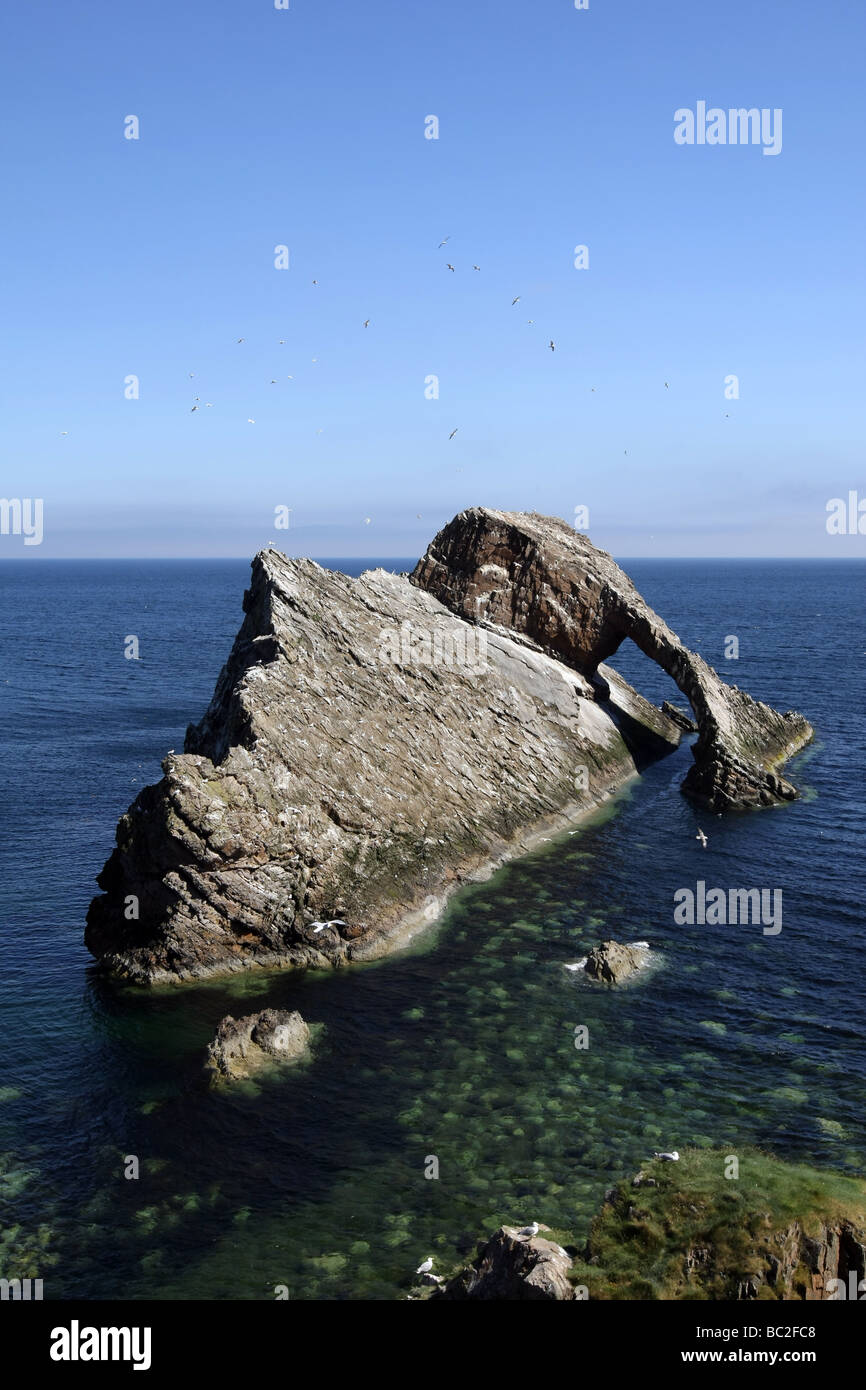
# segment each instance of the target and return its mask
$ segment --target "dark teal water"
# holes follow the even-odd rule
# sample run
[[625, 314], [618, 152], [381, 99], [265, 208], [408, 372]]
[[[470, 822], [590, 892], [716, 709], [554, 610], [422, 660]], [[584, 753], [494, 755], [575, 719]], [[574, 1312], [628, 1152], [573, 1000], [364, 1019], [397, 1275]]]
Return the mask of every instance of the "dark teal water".
[[[687, 747], [651, 769], [594, 820], [455, 899], [446, 917], [413, 951], [334, 974], [279, 974], [142, 993], [102, 981], [81, 944], [84, 915], [120, 815], [204, 708], [237, 628], [249, 566], [239, 562], [31, 562], [0, 565], [3, 795], [0, 998], [6, 1043], [0, 1089], [0, 1275], [43, 1277], [46, 1297], [268, 1298], [283, 1283], [295, 1298], [393, 1298], [406, 1293], [413, 1268], [430, 1253], [447, 1266], [499, 1222], [537, 1220], [583, 1232], [611, 1179], [634, 1169], [651, 1147], [758, 1142], [780, 1154], [863, 1173], [866, 1157], [863, 931], [864, 563], [635, 561], [625, 568], [674, 629], [733, 682], [782, 708], [800, 707], [817, 728], [817, 742], [790, 766], [804, 798], [785, 808], [722, 820], [697, 813], [677, 790], [691, 758]], [[216, 1096], [196, 1084], [203, 1049], [221, 1015], [266, 1006], [297, 1007], [318, 1027], [312, 1061], [254, 1088]], [[709, 886], [782, 888], [783, 932], [766, 938], [758, 926], [675, 927], [672, 895], [702, 877]], [[617, 993], [593, 987], [562, 968], [606, 935], [652, 943], [658, 968]], [[614, 662], [651, 699], [678, 698], [668, 679], [632, 647]], [[142, 661], [124, 660], [123, 638], [139, 635]], [[123, 1157], [140, 1157], [140, 1180], [123, 1179]], [[590, 1049], [574, 1049], [575, 1025], [589, 1025]], [[740, 637], [740, 660], [723, 659], [727, 635]], [[439, 1180], [424, 1179], [427, 1155], [439, 1159]], [[700, 824], [710, 837], [706, 852], [693, 837]]]

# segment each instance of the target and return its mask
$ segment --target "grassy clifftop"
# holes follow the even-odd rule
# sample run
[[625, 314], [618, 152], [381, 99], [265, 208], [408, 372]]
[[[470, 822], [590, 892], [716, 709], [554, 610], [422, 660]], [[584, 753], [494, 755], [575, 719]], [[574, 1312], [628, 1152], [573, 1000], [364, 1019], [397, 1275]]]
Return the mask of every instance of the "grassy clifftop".
[[[569, 1276], [573, 1283], [587, 1286], [592, 1299], [657, 1299], [822, 1298], [828, 1278], [846, 1277], [852, 1268], [863, 1278], [866, 1247], [866, 1181], [780, 1160], [755, 1149], [742, 1149], [735, 1155], [720, 1149], [693, 1149], [682, 1151], [679, 1162], [652, 1161], [634, 1178], [617, 1183], [594, 1221], [586, 1250], [574, 1260]], [[567, 1232], [557, 1232], [557, 1239], [568, 1245]], [[725, 1176], [735, 1171], [731, 1158], [738, 1161], [738, 1176]]]

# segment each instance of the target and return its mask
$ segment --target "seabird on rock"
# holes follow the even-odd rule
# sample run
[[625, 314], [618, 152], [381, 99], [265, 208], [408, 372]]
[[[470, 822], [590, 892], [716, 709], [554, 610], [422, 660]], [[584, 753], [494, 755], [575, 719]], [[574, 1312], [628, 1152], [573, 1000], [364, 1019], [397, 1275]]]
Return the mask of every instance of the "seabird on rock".
[[529, 1225], [519, 1229], [515, 1235], [528, 1238], [533, 1238], [537, 1235], [540, 1228], [539, 1227], [539, 1222], [535, 1221]]

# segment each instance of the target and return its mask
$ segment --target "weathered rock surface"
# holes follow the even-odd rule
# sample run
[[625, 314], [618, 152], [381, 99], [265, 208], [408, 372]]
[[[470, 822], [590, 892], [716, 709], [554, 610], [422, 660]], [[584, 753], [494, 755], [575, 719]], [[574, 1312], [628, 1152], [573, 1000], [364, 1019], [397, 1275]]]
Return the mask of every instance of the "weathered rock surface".
[[588, 954], [584, 968], [587, 975], [596, 980], [614, 984], [618, 984], [633, 975], [647, 965], [649, 953], [648, 949], [609, 940], [602, 943]]
[[97, 880], [102, 891], [89, 909], [85, 944], [112, 972], [147, 984], [191, 979], [258, 966], [325, 966], [381, 954], [409, 931], [436, 917], [451, 890], [466, 878], [483, 876], [597, 804], [614, 785], [676, 746], [682, 731], [600, 661], [630, 634], [689, 687], [703, 723], [698, 745], [717, 750], [696, 764], [698, 777], [711, 780], [713, 805], [769, 798], [774, 775], [742, 762], [742, 787], [728, 772], [749, 738], [769, 757], [809, 736], [801, 716], [780, 716], [729, 689], [654, 616], [611, 560], [559, 521], [477, 510], [458, 516], [436, 539], [412, 579], [378, 570], [354, 579], [268, 549], [254, 559], [243, 624], [203, 720], [188, 730], [183, 754], [168, 754], [160, 783], [144, 788], [117, 827], [117, 846]]
[[576, 1299], [575, 1291], [567, 1276], [572, 1264], [571, 1258], [558, 1244], [539, 1235], [531, 1238], [518, 1236], [516, 1227], [502, 1226], [485, 1245], [475, 1262], [453, 1278], [430, 1298], [456, 1300], [569, 1301]]
[[680, 708], [669, 701], [663, 701], [661, 708], [663, 713], [675, 723], [679, 727], [688, 732], [698, 732], [698, 724]]
[[[262, 966], [326, 966], [380, 954], [406, 932], [435, 918], [449, 892], [467, 877], [481, 876], [596, 805], [612, 786], [678, 745], [680, 730], [611, 671], [602, 697], [579, 672], [545, 652], [528, 636], [468, 624], [404, 577], [376, 570], [355, 579], [267, 550], [255, 558], [245, 620], [203, 721], [188, 730], [184, 753], [166, 757], [162, 782], [143, 789], [118, 826], [117, 847], [97, 880], [103, 892], [88, 913], [86, 945], [110, 970], [139, 982], [167, 982]], [[128, 917], [130, 901], [137, 903], [138, 919]]]
[[222, 1019], [208, 1048], [205, 1068], [214, 1080], [232, 1080], [246, 1078], [272, 1063], [289, 1061], [303, 1054], [309, 1046], [310, 1031], [300, 1012], [270, 1009], [237, 1020], [229, 1015]]
[[590, 680], [627, 637], [671, 676], [692, 706], [700, 733], [693, 750], [695, 760], [682, 789], [714, 811], [765, 805], [794, 798], [797, 790], [777, 774], [776, 767], [810, 740], [814, 733], [803, 715], [792, 711], [781, 714], [724, 682], [698, 654], [689, 651], [640, 595], [613, 559], [560, 519], [475, 508], [460, 514], [437, 535], [413, 573], [412, 581], [468, 620], [484, 620], [527, 635]]

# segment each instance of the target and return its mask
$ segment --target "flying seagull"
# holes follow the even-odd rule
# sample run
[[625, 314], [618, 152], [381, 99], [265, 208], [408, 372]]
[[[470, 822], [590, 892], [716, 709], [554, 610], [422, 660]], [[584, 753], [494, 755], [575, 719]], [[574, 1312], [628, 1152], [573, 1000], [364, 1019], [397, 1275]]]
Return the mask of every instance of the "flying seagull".
[[676, 1150], [669, 1152], [654, 1152], [654, 1158], [659, 1160], [670, 1161], [679, 1161], [679, 1154]]
[[372, 519], [368, 517], [364, 519], [364, 524], [366, 525], [370, 525], [372, 520]]
[[451, 271], [453, 272], [455, 271], [455, 267], [450, 263], [446, 263], [447, 268]]
[[539, 1228], [539, 1224], [537, 1221], [533, 1221], [530, 1225], [520, 1228], [516, 1233], [516, 1235], [532, 1239], [538, 1234]]
[[315, 922], [311, 924], [315, 935], [322, 930], [335, 926], [346, 926], [346, 922], [341, 919], [333, 919], [323, 922]]
[[454, 431], [453, 430], [449, 436], [449, 440], [453, 438], [459, 430], [458, 426]]
[[473, 269], [476, 271], [480, 271], [481, 267], [477, 265], [473, 265]]
[[554, 340], [551, 339], [549, 345], [551, 352], [555, 351], [555, 345]]
[[255, 424], [255, 420], [251, 418], [248, 418], [247, 423], [253, 425]]
[[518, 303], [520, 302], [521, 296], [516, 296], [512, 301], [512, 307], [513, 307]]
[[441, 241], [436, 249], [441, 249], [441, 247], [445, 245], [451, 239], [449, 235]]
[[429, 1257], [423, 1261], [416, 1270], [416, 1274], [427, 1274], [432, 1270], [434, 1261], [433, 1262], [433, 1257]]
[[68, 431], [65, 430], [60, 432], [62, 437], [68, 435]]
[[695, 838], [700, 841], [703, 848], [707, 848], [708, 838], [700, 827]]
[[191, 413], [196, 412], [194, 411], [198, 410], [198, 405], [194, 405], [191, 409]]
[[372, 320], [368, 319], [364, 322], [364, 325], [362, 325], [366, 328], [370, 326], [369, 325], [371, 321]]
[[245, 342], [245, 338], [242, 337], [237, 340], [238, 344]]
[[205, 403], [207, 409], [208, 408], [213, 408], [213, 403]]

